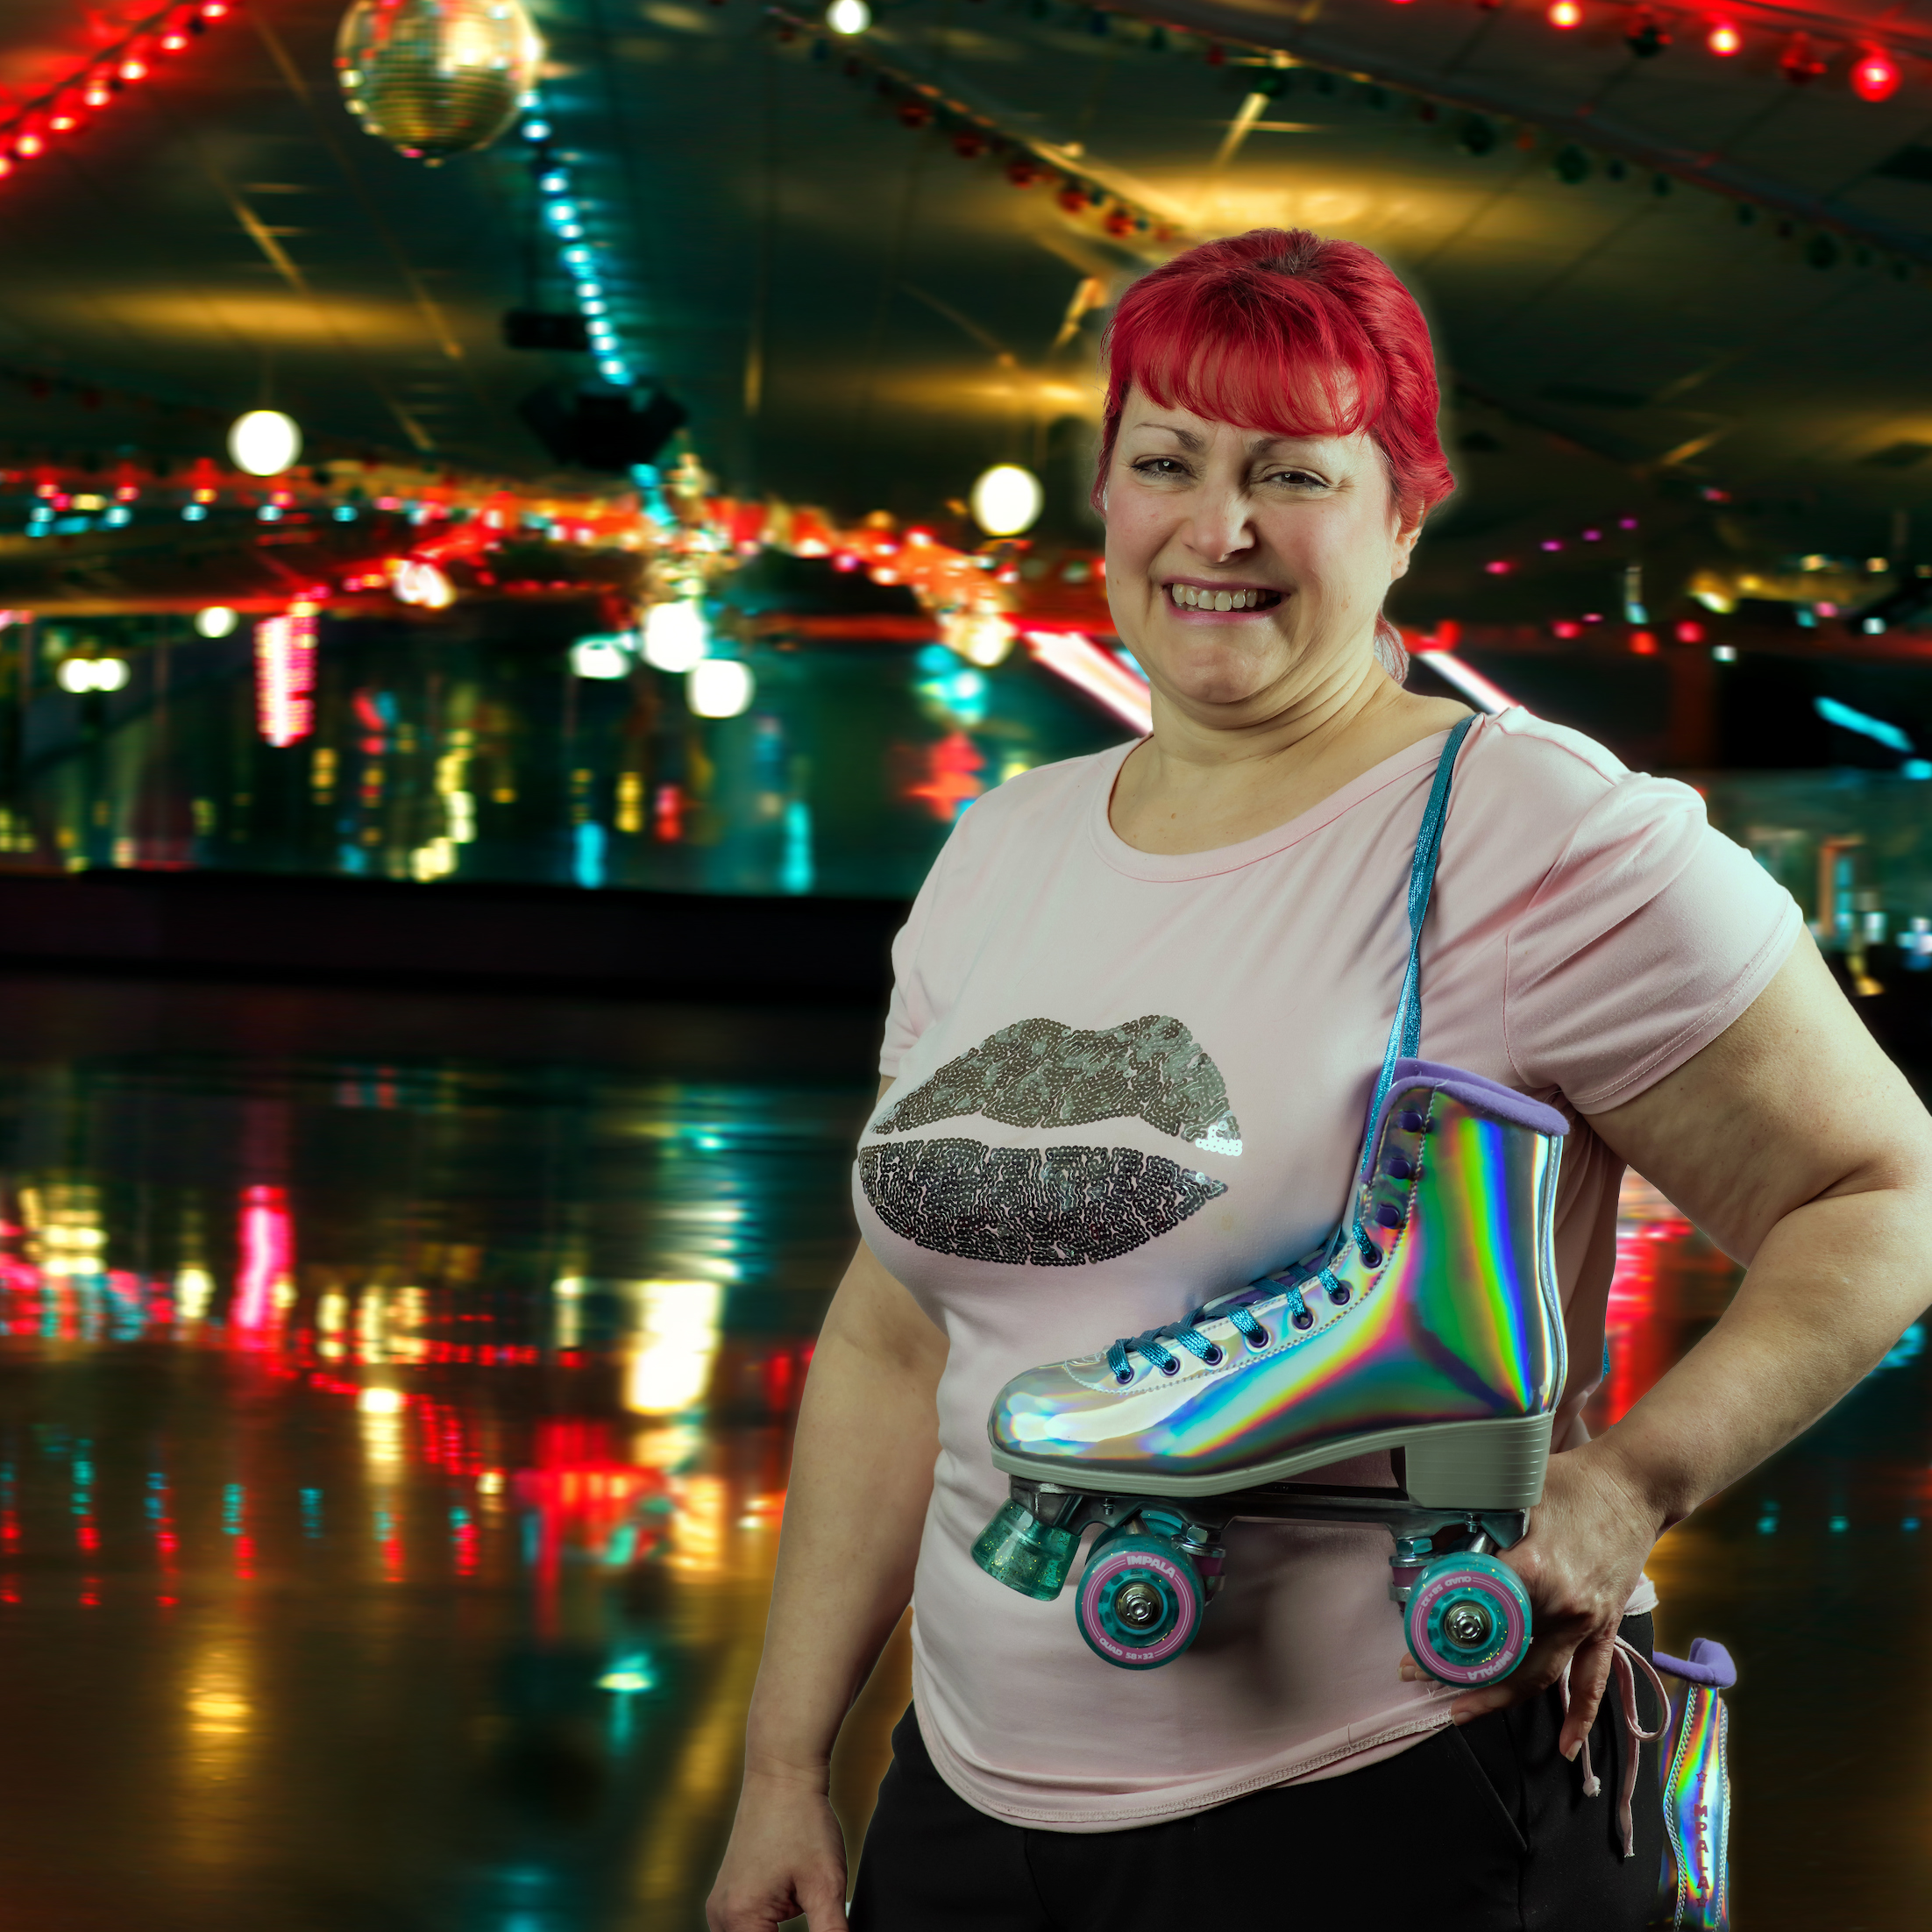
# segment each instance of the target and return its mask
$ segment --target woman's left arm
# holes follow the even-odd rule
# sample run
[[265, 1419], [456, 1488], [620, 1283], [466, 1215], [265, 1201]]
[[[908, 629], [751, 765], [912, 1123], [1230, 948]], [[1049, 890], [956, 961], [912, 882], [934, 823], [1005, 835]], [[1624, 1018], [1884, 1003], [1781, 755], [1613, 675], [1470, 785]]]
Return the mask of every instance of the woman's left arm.
[[1457, 1699], [1458, 1722], [1541, 1693], [1572, 1663], [1572, 1702], [1560, 1747], [1573, 1758], [1597, 1713], [1623, 1610], [1657, 1538], [1805, 1429], [1866, 1374], [1932, 1297], [1932, 1119], [1851, 1009], [1807, 937], [1776, 977], [1737, 1021], [1680, 1069], [1630, 1102], [1589, 1119], [1595, 1133], [1748, 1269], [1731, 1304], [1712, 1330], [1602, 1437], [1551, 1459], [1544, 1498], [1524, 1541], [1506, 1553], [1531, 1595], [1536, 1635], [1524, 1661], [1507, 1680]]

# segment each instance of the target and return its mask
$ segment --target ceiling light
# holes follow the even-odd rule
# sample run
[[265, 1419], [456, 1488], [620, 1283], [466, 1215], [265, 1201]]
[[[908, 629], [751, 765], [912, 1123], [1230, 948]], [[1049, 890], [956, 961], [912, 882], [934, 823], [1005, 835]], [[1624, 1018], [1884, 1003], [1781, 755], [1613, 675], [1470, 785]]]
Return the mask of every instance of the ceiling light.
[[1723, 57], [1735, 55], [1743, 50], [1744, 38], [1737, 26], [1727, 21], [1719, 21], [1712, 26], [1707, 39], [1707, 46], [1712, 53]]
[[195, 631], [207, 639], [220, 639], [231, 634], [237, 627], [238, 618], [236, 611], [227, 607], [216, 606], [205, 607], [197, 613], [194, 621]]
[[833, 0], [825, 15], [826, 25], [834, 32], [846, 36], [855, 36], [864, 33], [871, 24], [871, 11], [865, 0]]
[[[733, 659], [706, 659], [694, 665], [686, 675], [685, 692], [687, 706], [695, 715], [707, 718], [723, 719], [739, 716], [748, 708], [755, 691], [755, 679], [748, 666]], [[850, 0], [856, 6], [860, 0]]]
[[1584, 18], [1583, 9], [1579, 0], [1552, 0], [1546, 15], [1549, 24], [1559, 29], [1568, 30], [1580, 25]]
[[643, 654], [647, 662], [658, 670], [671, 673], [685, 673], [704, 659], [708, 647], [708, 629], [700, 606], [693, 600], [678, 600], [654, 605], [647, 614], [643, 632]]
[[301, 431], [293, 419], [282, 411], [259, 408], [242, 415], [231, 428], [228, 442], [229, 451], [237, 466], [251, 475], [267, 476], [281, 474], [298, 459], [303, 444]]
[[1005, 464], [990, 468], [977, 479], [969, 496], [973, 518], [990, 536], [1019, 536], [1034, 523], [1043, 508], [1044, 493], [1039, 479], [1028, 470], [1018, 465]]

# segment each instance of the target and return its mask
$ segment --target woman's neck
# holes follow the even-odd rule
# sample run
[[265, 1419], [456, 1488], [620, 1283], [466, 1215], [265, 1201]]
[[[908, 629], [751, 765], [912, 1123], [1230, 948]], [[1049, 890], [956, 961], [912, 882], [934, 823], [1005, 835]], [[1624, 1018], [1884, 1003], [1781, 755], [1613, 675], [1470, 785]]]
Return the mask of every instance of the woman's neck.
[[1296, 693], [1262, 718], [1230, 724], [1197, 714], [1155, 693], [1153, 735], [1128, 756], [1117, 776], [1109, 820], [1122, 841], [1147, 853], [1180, 855], [1240, 843], [1302, 814], [1372, 767], [1467, 715], [1465, 707], [1409, 694], [1370, 659]]

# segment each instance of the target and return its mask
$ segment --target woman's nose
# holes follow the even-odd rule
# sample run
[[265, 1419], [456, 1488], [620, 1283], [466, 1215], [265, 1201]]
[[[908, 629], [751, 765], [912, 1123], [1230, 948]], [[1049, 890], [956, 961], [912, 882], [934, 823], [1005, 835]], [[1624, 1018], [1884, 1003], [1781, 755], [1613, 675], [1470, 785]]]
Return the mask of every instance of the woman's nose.
[[1206, 561], [1221, 563], [1253, 546], [1254, 538], [1245, 497], [1234, 491], [1206, 493], [1197, 504], [1193, 521], [1193, 545]]

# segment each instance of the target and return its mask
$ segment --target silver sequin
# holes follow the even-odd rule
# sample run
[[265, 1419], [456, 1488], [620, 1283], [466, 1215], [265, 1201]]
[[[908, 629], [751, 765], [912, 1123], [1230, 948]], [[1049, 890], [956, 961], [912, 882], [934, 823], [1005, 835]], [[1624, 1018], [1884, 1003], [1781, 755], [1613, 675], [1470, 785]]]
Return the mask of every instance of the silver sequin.
[[1044, 1018], [1016, 1021], [945, 1064], [927, 1081], [893, 1103], [872, 1124], [876, 1133], [902, 1132], [971, 1114], [1020, 1127], [1077, 1126], [1133, 1116], [1217, 1155], [1239, 1155], [1243, 1147], [1220, 1069], [1179, 1019], [1151, 1014], [1102, 1031], [1082, 1030]]
[[862, 1149], [859, 1164], [863, 1193], [883, 1223], [901, 1237], [929, 1250], [995, 1263], [1067, 1268], [1108, 1261], [1157, 1239], [1227, 1190], [1224, 1183], [1163, 1158], [1132, 1149], [1069, 1146], [1039, 1148], [993, 1147], [969, 1139], [937, 1138]]

